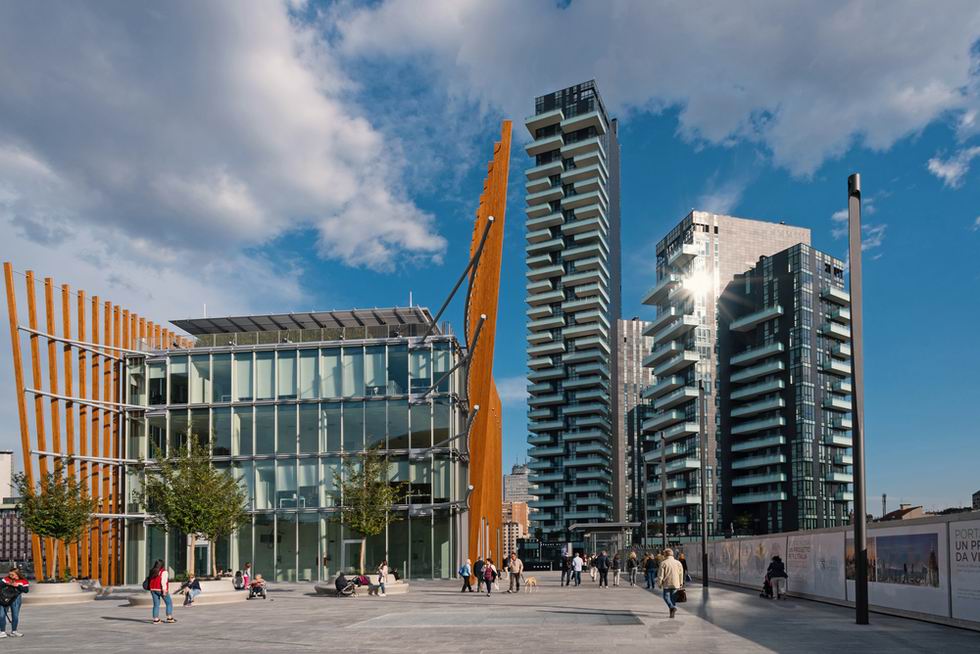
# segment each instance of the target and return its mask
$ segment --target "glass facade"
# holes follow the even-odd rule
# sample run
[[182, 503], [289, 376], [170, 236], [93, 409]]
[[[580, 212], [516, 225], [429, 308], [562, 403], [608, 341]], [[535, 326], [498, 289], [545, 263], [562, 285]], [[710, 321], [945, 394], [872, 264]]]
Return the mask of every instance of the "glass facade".
[[[340, 521], [339, 508], [344, 501], [336, 480], [344, 474], [343, 460], [377, 447], [390, 458], [389, 480], [401, 490], [396, 519], [383, 534], [367, 539], [367, 566], [372, 569], [383, 557], [405, 578], [449, 578], [460, 550], [460, 491], [467, 483], [467, 471], [458, 454], [465, 442], [460, 436], [467, 412], [458, 395], [463, 385], [462, 372], [447, 373], [460, 359], [459, 348], [453, 336], [434, 335], [419, 346], [417, 338], [389, 338], [372, 340], [240, 345], [155, 353], [129, 358], [129, 403], [147, 408], [128, 412], [126, 446], [128, 459], [152, 459], [160, 452], [172, 454], [193, 439], [209, 447], [215, 467], [230, 470], [248, 492], [251, 521], [230, 538], [214, 544], [219, 566], [240, 570], [246, 561], [270, 580], [295, 581], [327, 579], [358, 565], [360, 537]], [[131, 517], [126, 532], [126, 583], [139, 583], [153, 557], [166, 558], [173, 569], [182, 571], [187, 557], [183, 537]], [[142, 473], [134, 467], [127, 475], [127, 498], [142, 482]], [[141, 508], [130, 503], [130, 514], [138, 514]]]

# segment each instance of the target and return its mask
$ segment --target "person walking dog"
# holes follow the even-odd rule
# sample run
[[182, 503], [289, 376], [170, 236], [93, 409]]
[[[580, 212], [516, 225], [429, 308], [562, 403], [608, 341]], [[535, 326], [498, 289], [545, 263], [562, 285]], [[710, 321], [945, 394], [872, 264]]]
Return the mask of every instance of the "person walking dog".
[[518, 558], [517, 554], [512, 552], [510, 556], [510, 561], [508, 565], [510, 579], [508, 593], [516, 592], [519, 593], [523, 570], [523, 562]]

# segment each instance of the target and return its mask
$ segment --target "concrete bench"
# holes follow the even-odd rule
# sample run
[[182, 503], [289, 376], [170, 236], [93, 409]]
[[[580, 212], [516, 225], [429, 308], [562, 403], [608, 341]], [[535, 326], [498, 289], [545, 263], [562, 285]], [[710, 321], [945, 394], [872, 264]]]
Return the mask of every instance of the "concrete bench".
[[[201, 592], [194, 600], [194, 605], [228, 603], [245, 600], [248, 596], [248, 592], [244, 590], [235, 590], [231, 578], [215, 580], [200, 580]], [[150, 591], [142, 591], [130, 596], [128, 606], [152, 606], [152, 600]], [[183, 605], [185, 596], [182, 594], [178, 595], [176, 591], [180, 588], [181, 582], [171, 582], [170, 587], [172, 599], [175, 607]]]
[[23, 604], [38, 605], [49, 605], [72, 604], [92, 601], [96, 600], [96, 592], [86, 591], [77, 581], [67, 583], [31, 583], [29, 592], [22, 597]]
[[[385, 583], [385, 589], [386, 595], [399, 594], [403, 594], [409, 592], [409, 584], [403, 580], [395, 580], [394, 576], [389, 574]], [[319, 595], [337, 595], [335, 584], [333, 579], [314, 583], [314, 591]], [[368, 578], [370, 583], [367, 587], [362, 586], [357, 589], [358, 594], [378, 595], [380, 592], [380, 586], [376, 583], [377, 575], [370, 575]]]

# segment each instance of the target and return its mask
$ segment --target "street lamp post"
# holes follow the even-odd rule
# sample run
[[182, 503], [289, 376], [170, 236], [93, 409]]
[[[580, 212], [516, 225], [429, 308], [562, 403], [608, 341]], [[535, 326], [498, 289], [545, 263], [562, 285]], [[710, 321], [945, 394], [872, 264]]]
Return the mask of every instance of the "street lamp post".
[[667, 490], [666, 485], [667, 481], [666, 460], [666, 441], [661, 434], [660, 444], [661, 452], [660, 485], [661, 483], [661, 512], [662, 540], [662, 549], [664, 550], [668, 548], [667, 527]]
[[701, 516], [701, 535], [702, 551], [701, 558], [702, 584], [704, 588], [708, 588], [707, 539], [707, 494], [708, 488], [707, 484], [706, 463], [707, 452], [706, 409], [704, 382], [702, 378], [699, 382], [699, 404], [698, 408], [700, 437], [700, 458]]
[[853, 422], [854, 527], [855, 583], [855, 597], [856, 623], [862, 625], [869, 624], [868, 593], [868, 579], [864, 431], [863, 396], [862, 272], [861, 259], [862, 236], [861, 231], [861, 200], [860, 175], [856, 173], [848, 176], [849, 272], [850, 281], [852, 370], [853, 374], [852, 404]]

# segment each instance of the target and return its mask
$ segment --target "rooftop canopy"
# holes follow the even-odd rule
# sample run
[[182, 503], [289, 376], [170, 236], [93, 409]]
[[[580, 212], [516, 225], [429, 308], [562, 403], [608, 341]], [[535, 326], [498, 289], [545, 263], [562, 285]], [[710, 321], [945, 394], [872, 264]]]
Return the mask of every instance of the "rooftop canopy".
[[307, 312], [299, 313], [253, 315], [249, 316], [180, 319], [170, 321], [173, 325], [194, 336], [217, 334], [305, 329], [354, 327], [373, 327], [389, 325], [406, 325], [417, 324], [428, 325], [432, 319], [431, 313], [425, 307], [404, 307]]

